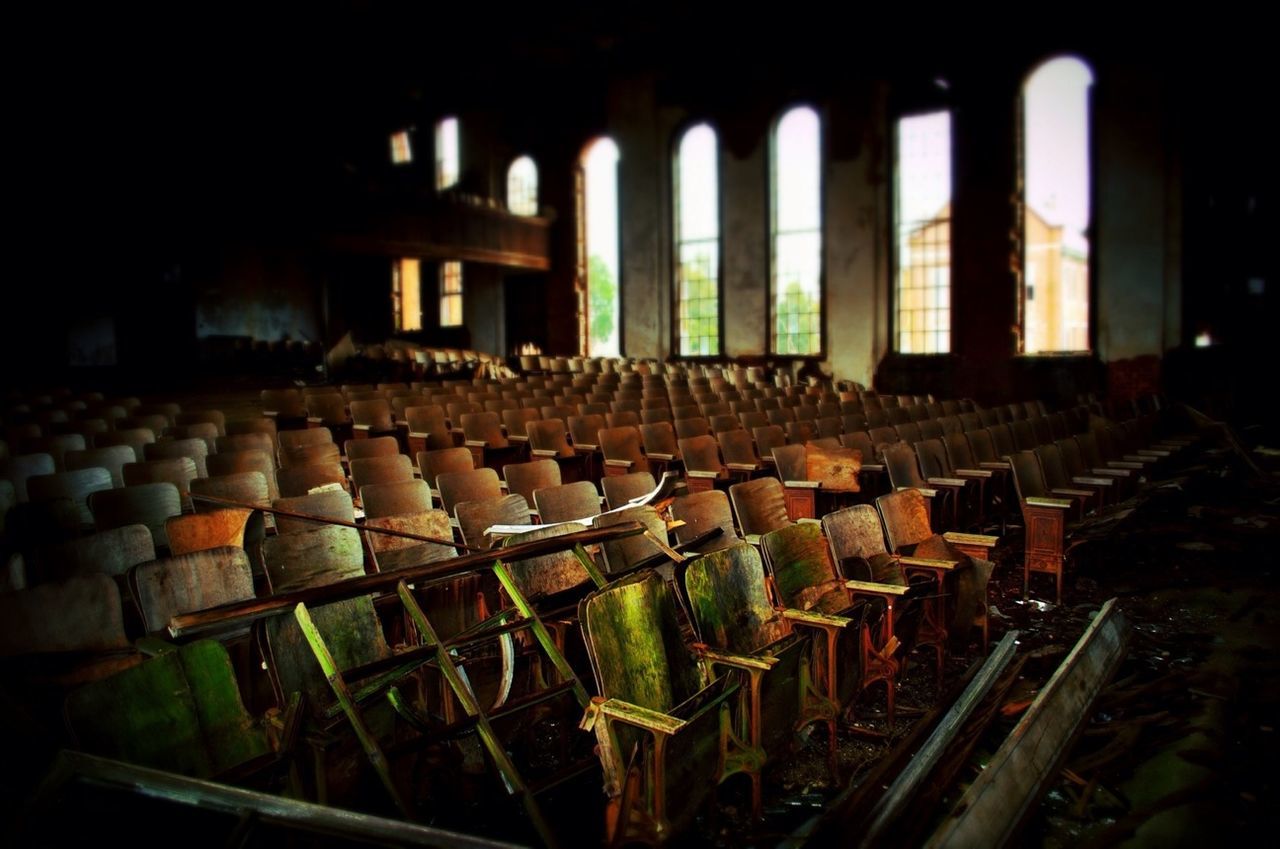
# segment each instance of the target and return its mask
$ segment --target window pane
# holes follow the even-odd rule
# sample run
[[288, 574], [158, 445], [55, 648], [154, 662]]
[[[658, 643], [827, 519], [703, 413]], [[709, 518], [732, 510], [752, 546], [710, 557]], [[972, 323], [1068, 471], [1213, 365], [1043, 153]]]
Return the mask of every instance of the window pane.
[[453, 186], [458, 182], [460, 170], [458, 119], [449, 116], [436, 124], [436, 164], [437, 190], [443, 190]]
[[923, 329], [924, 333], [899, 333], [898, 350], [903, 353], [946, 353], [949, 349], [950, 312], [949, 307], [951, 222], [951, 117], [948, 111], [899, 119], [897, 127], [896, 162], [896, 321], [900, 329]]
[[784, 115], [775, 129], [773, 141], [772, 221], [773, 269], [772, 280], [774, 321], [772, 331], [774, 352], [781, 354], [816, 354], [821, 352], [821, 162], [820, 125], [818, 114], [808, 107], [798, 107]]
[[400, 259], [393, 267], [393, 309], [395, 326], [402, 331], [418, 330], [422, 328], [420, 261], [414, 258]]
[[391, 147], [391, 157], [393, 164], [405, 164], [412, 161], [412, 153], [410, 143], [409, 132], [405, 129], [392, 135], [390, 139]]
[[720, 354], [719, 323], [719, 229], [717, 139], [715, 132], [706, 124], [699, 124], [685, 132], [678, 147], [674, 172], [676, 184], [676, 270], [678, 309], [677, 351], [688, 357]]
[[459, 326], [463, 324], [462, 301], [462, 263], [454, 261], [441, 263], [440, 272], [440, 327]]
[[1094, 76], [1086, 64], [1073, 58], [1058, 58], [1043, 63], [1024, 84], [1023, 172], [1023, 350], [1027, 353], [1088, 350], [1089, 244], [1087, 234], [1090, 221], [1089, 92]]
[[507, 198], [509, 211], [516, 215], [533, 216], [538, 215], [538, 172], [534, 162], [529, 156], [523, 156], [516, 159], [508, 169]]
[[618, 287], [620, 263], [619, 251], [617, 189], [618, 147], [607, 136], [592, 143], [584, 156], [583, 163], [585, 182], [585, 231], [587, 266], [588, 310], [588, 351], [590, 356], [620, 356], [620, 300]]

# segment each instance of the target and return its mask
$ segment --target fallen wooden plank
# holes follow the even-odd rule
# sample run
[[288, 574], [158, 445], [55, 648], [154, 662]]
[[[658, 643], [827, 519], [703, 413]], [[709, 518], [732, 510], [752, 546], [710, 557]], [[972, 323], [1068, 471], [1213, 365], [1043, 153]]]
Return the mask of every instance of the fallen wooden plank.
[[1014, 630], [1006, 633], [960, 697], [951, 706], [942, 720], [906, 768], [900, 773], [872, 810], [870, 823], [862, 836], [860, 846], [868, 847], [876, 845], [883, 831], [900, 815], [921, 785], [928, 777], [974, 709], [983, 699], [1015, 654], [1018, 631]]
[[[15, 832], [37, 843], [50, 830], [49, 817], [68, 813], [58, 807], [61, 796], [73, 796], [68, 787], [77, 783], [116, 793], [125, 793], [195, 810], [224, 814], [228, 836], [245, 836], [242, 829], [268, 826], [273, 832], [284, 829], [302, 836], [318, 835], [339, 843], [431, 847], [458, 847], [462, 849], [509, 849], [513, 844], [278, 796], [67, 750], [60, 752]], [[199, 820], [207, 829], [214, 821], [209, 818]], [[73, 834], [85, 825], [68, 825]], [[217, 837], [204, 833], [201, 842]], [[99, 824], [92, 826], [97, 833], [103, 827]]]
[[980, 775], [925, 844], [928, 849], [949, 849], [1004, 846], [1011, 841], [1027, 814], [1056, 777], [1058, 769], [1103, 687], [1113, 676], [1126, 652], [1130, 627], [1113, 599], [1107, 601]]

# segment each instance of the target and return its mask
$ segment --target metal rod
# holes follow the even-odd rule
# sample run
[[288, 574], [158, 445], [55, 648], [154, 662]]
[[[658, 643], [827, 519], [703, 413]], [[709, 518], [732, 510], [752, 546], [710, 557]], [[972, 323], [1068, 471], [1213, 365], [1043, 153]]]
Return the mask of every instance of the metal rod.
[[437, 580], [488, 567], [496, 560], [511, 562], [571, 549], [578, 545], [587, 546], [642, 534], [646, 527], [636, 521], [603, 528], [593, 529], [519, 543], [505, 548], [466, 554], [458, 557], [384, 573], [364, 575], [325, 585], [304, 588], [267, 597], [250, 599], [200, 611], [176, 615], [169, 622], [168, 631], [172, 637], [188, 636], [195, 632], [226, 629], [245, 625], [255, 620], [288, 612], [298, 603], [321, 604], [382, 592], [392, 592], [399, 581], [413, 582]]
[[359, 524], [339, 519], [256, 505], [208, 495], [199, 495], [192, 493], [190, 498], [226, 507], [259, 511], [270, 514], [290, 518], [337, 526], [429, 543], [464, 549], [468, 551], [477, 552], [485, 551], [485, 549], [439, 538], [431, 537], [410, 532]]

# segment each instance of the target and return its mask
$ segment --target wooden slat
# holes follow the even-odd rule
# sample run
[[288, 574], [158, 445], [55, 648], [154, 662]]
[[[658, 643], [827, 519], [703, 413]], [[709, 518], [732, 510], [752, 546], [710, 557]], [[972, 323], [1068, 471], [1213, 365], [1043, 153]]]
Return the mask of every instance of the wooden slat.
[[977, 846], [996, 847], [1010, 843], [1030, 807], [1036, 803], [1056, 776], [1057, 768], [1082, 725], [1088, 720], [1094, 702], [1127, 653], [1129, 625], [1113, 599], [1107, 601], [977, 779], [926, 843], [928, 849]]

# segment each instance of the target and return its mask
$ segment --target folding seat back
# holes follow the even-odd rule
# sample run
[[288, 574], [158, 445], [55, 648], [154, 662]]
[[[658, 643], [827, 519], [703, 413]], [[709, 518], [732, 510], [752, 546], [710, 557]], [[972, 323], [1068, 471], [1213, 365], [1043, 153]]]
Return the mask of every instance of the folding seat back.
[[794, 409], [783, 407], [783, 408], [771, 409], [767, 410], [766, 413], [770, 424], [785, 427], [787, 424], [795, 421]]
[[677, 540], [681, 543], [690, 542], [706, 532], [719, 528], [721, 533], [698, 546], [697, 550], [701, 553], [718, 550], [741, 542], [734, 524], [728, 496], [722, 491], [713, 489], [695, 493], [674, 500], [671, 506], [672, 519], [686, 523], [676, 529]]
[[536, 490], [552, 487], [558, 487], [563, 483], [559, 464], [550, 459], [541, 459], [526, 463], [509, 463], [502, 469], [509, 493], [522, 495], [528, 503], [533, 503], [533, 495]]
[[528, 525], [530, 521], [529, 502], [521, 494], [510, 494], [496, 499], [488, 498], [475, 501], [463, 501], [456, 504], [454, 510], [465, 545], [475, 548], [491, 548], [499, 539], [486, 533], [488, 529], [496, 525]]
[[600, 484], [609, 509], [617, 509], [634, 499], [652, 492], [656, 486], [656, 480], [649, 471], [641, 471], [626, 474], [606, 477], [601, 478]]
[[367, 484], [360, 489], [361, 504], [367, 519], [392, 515], [417, 513], [432, 509], [432, 496], [428, 484], [422, 480], [410, 478], [406, 480]]
[[919, 427], [916, 423], [905, 423], [895, 426], [894, 429], [898, 436], [899, 440], [911, 446], [918, 442], [923, 438]]
[[806, 420], [799, 420], [801, 421], [789, 422], [785, 425], [788, 443], [802, 445], [818, 437], [817, 432], [814, 422]]
[[253, 580], [248, 558], [243, 548], [227, 546], [196, 551], [140, 564], [129, 572], [128, 583], [147, 632], [164, 634], [170, 620], [177, 615], [204, 610], [225, 604], [254, 598]]
[[298, 533], [282, 534], [267, 538], [262, 545], [266, 573], [272, 593], [279, 594], [302, 588], [327, 584], [364, 574], [364, 558], [359, 533], [355, 529], [338, 526], [318, 526], [314, 530]]
[[645, 456], [659, 460], [670, 461], [680, 457], [676, 434], [671, 424], [666, 422], [641, 425], [640, 430]]
[[27, 579], [30, 584], [65, 581], [74, 578], [97, 574], [112, 576], [124, 575], [131, 567], [156, 558], [155, 543], [149, 530], [144, 524], [131, 524], [40, 547], [34, 552], [28, 563]]
[[278, 487], [280, 496], [286, 498], [305, 495], [313, 489], [338, 483], [345, 492], [349, 485], [345, 474], [339, 462], [334, 460], [325, 462], [281, 468], [277, 474]]
[[440, 473], [437, 478], [437, 483], [443, 508], [449, 515], [453, 515], [455, 505], [461, 502], [501, 498], [502, 494], [496, 472], [488, 467], [469, 471]]
[[398, 453], [390, 456], [378, 456], [351, 460], [350, 464], [352, 487], [358, 495], [366, 485], [410, 481], [414, 479], [412, 463], [407, 456]]
[[920, 473], [915, 453], [911, 445], [903, 442], [882, 446], [881, 452], [891, 484], [895, 489], [906, 488], [921, 488], [929, 486]]
[[878, 428], [893, 428], [887, 411], [880, 408], [874, 408], [868, 407], [865, 412], [867, 426], [869, 429]]
[[353, 431], [358, 437], [362, 436], [366, 437], [395, 432], [393, 413], [390, 405], [384, 398], [376, 399], [351, 401], [349, 405], [353, 424]]
[[749, 538], [753, 535], [762, 535], [790, 525], [791, 521], [787, 514], [785, 494], [781, 481], [772, 477], [763, 477], [730, 486], [729, 493], [738, 526], [743, 534]]
[[638, 413], [631, 411], [623, 411], [621, 412], [612, 412], [605, 415], [607, 428], [627, 427], [637, 428], [641, 422]]
[[526, 432], [532, 456], [545, 457], [575, 457], [574, 448], [567, 441], [565, 420], [558, 418], [545, 419], [526, 422]]
[[875, 427], [867, 432], [872, 442], [877, 448], [877, 453], [882, 454], [884, 446], [900, 442], [900, 437], [897, 430], [891, 426]]
[[[272, 503], [272, 508], [324, 519], [330, 519], [353, 524], [355, 520], [354, 505], [351, 497], [346, 491], [330, 490], [294, 497], [276, 498]], [[324, 526], [322, 522], [279, 515], [275, 515], [277, 535], [300, 533], [306, 533]]]
[[277, 439], [279, 454], [283, 457], [287, 452], [307, 446], [315, 446], [334, 445], [332, 434], [327, 428], [306, 428], [281, 431], [277, 434]]
[[[364, 532], [374, 566], [377, 572], [387, 572], [450, 559], [457, 556], [456, 546], [445, 543], [454, 539], [449, 517], [444, 511], [429, 508], [366, 519]], [[371, 527], [410, 533], [440, 541], [428, 542], [374, 532]]]
[[[281, 447], [278, 457], [280, 467], [277, 476], [287, 468], [320, 464], [339, 464], [341, 460], [340, 450], [338, 446], [330, 441], [321, 443], [301, 445], [290, 448]], [[293, 432], [321, 432], [327, 434], [327, 430], [320, 430], [292, 431]]]
[[177, 487], [184, 509], [190, 509], [190, 483], [197, 478], [197, 470], [194, 462], [188, 457], [183, 456], [177, 458], [161, 460], [151, 460], [124, 465], [122, 472], [126, 488], [132, 486], [164, 482], [172, 483]]
[[377, 457], [392, 457], [400, 454], [398, 441], [392, 436], [383, 436], [364, 439], [354, 439], [346, 441], [344, 447], [348, 461], [362, 460]]
[[226, 436], [219, 437], [216, 442], [216, 454], [224, 454], [248, 450], [261, 450], [274, 461], [276, 453], [276, 438], [274, 433], [258, 432], [252, 433], [230, 434]]
[[760, 461], [756, 454], [755, 444], [750, 433], [741, 429], [717, 433], [717, 439], [725, 465], [731, 470], [740, 471], [751, 471], [760, 468]]
[[64, 457], [68, 452], [86, 450], [86, 441], [83, 435], [77, 433], [48, 435], [33, 439], [23, 440], [19, 445], [19, 453], [24, 455], [37, 454], [49, 454], [53, 459], [56, 472], [66, 471]]
[[708, 421], [701, 416], [685, 419], [677, 419], [674, 424], [674, 429], [678, 439], [690, 438], [696, 436], [705, 435], [711, 433]]
[[605, 417], [600, 414], [585, 414], [571, 417], [567, 420], [574, 447], [583, 450], [594, 450], [598, 445], [598, 432], [605, 428]]
[[94, 518], [95, 529], [100, 531], [133, 524], [144, 524], [151, 531], [156, 549], [167, 547], [167, 537], [165, 533], [165, 523], [168, 518], [182, 514], [181, 498], [177, 486], [170, 482], [154, 482], [95, 492], [89, 496], [89, 506]]
[[657, 543], [667, 544], [666, 524], [655, 508], [646, 505], [626, 508], [595, 516], [592, 528], [605, 528], [633, 522], [639, 523], [645, 528], [646, 534], [617, 539], [603, 543], [601, 547], [605, 575], [615, 576], [631, 570], [642, 564], [657, 565], [666, 562], [666, 552]]
[[158, 438], [168, 433], [170, 426], [168, 417], [160, 414], [150, 415], [138, 415], [136, 413], [117, 421], [117, 429], [123, 430], [128, 429], [148, 429]]
[[538, 489], [533, 492], [534, 503], [543, 524], [573, 521], [598, 515], [600, 511], [599, 494], [594, 484], [588, 480]]
[[225, 414], [219, 410], [185, 411], [174, 416], [174, 425], [180, 427], [201, 424], [212, 424], [216, 429], [216, 435], [225, 435], [226, 419]]
[[921, 440], [941, 439], [946, 434], [940, 420], [928, 419], [916, 423]]
[[271, 454], [261, 449], [251, 449], [211, 455], [206, 460], [210, 477], [221, 477], [246, 472], [258, 472], [262, 474], [267, 486], [268, 499], [273, 499], [279, 496], [278, 485], [274, 460]]
[[489, 448], [507, 448], [510, 444], [502, 431], [498, 414], [493, 412], [481, 412], [461, 415], [461, 424], [465, 438], [468, 443], [480, 443]]
[[606, 475], [648, 470], [648, 464], [642, 450], [639, 429], [633, 426], [628, 427], [612, 427], [603, 429], [598, 432], [597, 437], [605, 462]]
[[438, 489], [437, 480], [440, 474], [448, 472], [461, 472], [475, 469], [473, 455], [464, 447], [453, 448], [441, 449], [419, 452], [417, 458], [422, 478], [434, 489]]
[[1052, 442], [1054, 438], [1047, 418], [1043, 416], [1038, 416], [1029, 419], [1026, 423], [1030, 425], [1037, 446]]
[[148, 444], [144, 446], [144, 458], [149, 461], [154, 460], [188, 458], [194, 463], [196, 477], [208, 477], [207, 467], [208, 445], [203, 439], [195, 438], [183, 438]]
[[169, 541], [170, 554], [174, 556], [228, 546], [243, 550], [247, 523], [253, 514], [251, 510], [226, 509], [199, 513], [186, 514], [168, 519], [166, 523], [166, 535]]
[[351, 422], [343, 396], [335, 393], [331, 394], [310, 395], [306, 399], [306, 408], [309, 424], [325, 426], [327, 428], [347, 426]]
[[43, 475], [32, 475], [26, 482], [30, 501], [35, 504], [47, 504], [51, 502], [63, 502], [68, 512], [68, 520], [83, 526], [93, 526], [93, 517], [88, 506], [88, 498], [94, 492], [113, 489], [113, 484], [110, 472], [102, 468], [87, 468], [65, 472]]
[[142, 459], [144, 455], [144, 445], [156, 442], [156, 435], [148, 428], [134, 428], [114, 431], [94, 435], [93, 444], [95, 448], [126, 445], [132, 447], [137, 458]]
[[527, 441], [527, 423], [540, 419], [540, 412], [534, 409], [526, 408], [517, 409], [506, 409], [501, 414], [503, 423], [506, 429], [508, 439], [516, 441]]

